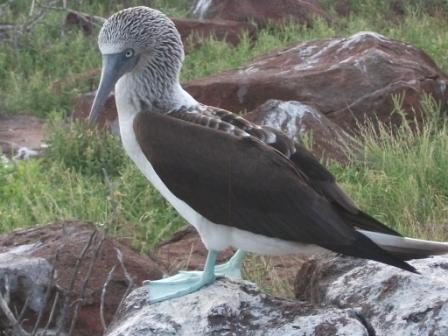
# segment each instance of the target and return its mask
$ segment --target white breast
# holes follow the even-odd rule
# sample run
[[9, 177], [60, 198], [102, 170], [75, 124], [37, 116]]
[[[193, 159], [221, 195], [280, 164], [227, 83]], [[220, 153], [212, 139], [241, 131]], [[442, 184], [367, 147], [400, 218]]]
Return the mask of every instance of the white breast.
[[[186, 221], [193, 225], [198, 231], [205, 246], [210, 250], [220, 251], [230, 247], [240, 248], [245, 251], [268, 255], [276, 255], [296, 253], [315, 254], [317, 246], [300, 244], [267, 237], [224, 225], [213, 223], [208, 220], [189, 206], [189, 205], [177, 197], [170, 191], [157, 174], [153, 167], [142, 151], [136, 139], [133, 127], [133, 120], [139, 111], [133, 111], [133, 107], [126, 102], [130, 101], [122, 94], [125, 90], [121, 90], [118, 82], [116, 89], [116, 101], [119, 118], [120, 134], [123, 145], [127, 153], [144, 175], [152, 184]], [[125, 83], [121, 82], [121, 86]]]

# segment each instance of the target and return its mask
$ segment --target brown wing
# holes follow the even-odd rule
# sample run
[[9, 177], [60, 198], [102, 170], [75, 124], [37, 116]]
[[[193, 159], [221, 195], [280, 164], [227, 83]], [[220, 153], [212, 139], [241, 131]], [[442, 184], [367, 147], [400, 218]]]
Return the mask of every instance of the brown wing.
[[287, 157], [298, 170], [306, 176], [308, 184], [317, 192], [324, 196], [326, 199], [335, 205], [335, 210], [352, 225], [357, 228], [365, 230], [401, 236], [400, 234], [360, 210], [349, 197], [337, 184], [333, 175], [302, 145], [291, 139], [279, 130], [269, 127], [257, 125], [229, 111], [213, 107], [203, 106], [199, 106], [200, 112], [198, 113], [197, 108], [187, 109], [181, 109], [173, 113], [173, 117], [182, 115], [193, 122], [198, 122], [205, 126], [215, 128], [230, 128], [230, 125], [234, 126], [237, 130], [241, 130], [254, 137], [277, 150]]
[[165, 115], [157, 113], [139, 113], [134, 122], [134, 128], [138, 143], [159, 176], [171, 192], [203, 216], [212, 222], [279, 239], [317, 245], [347, 255], [376, 260], [407, 269], [412, 269], [408, 265], [386, 253], [369, 239], [358, 232], [339, 215], [332, 203], [310, 186], [305, 175], [297, 169], [287, 157], [239, 128], [220, 120], [221, 125], [216, 125], [205, 116], [186, 111], [173, 111]]

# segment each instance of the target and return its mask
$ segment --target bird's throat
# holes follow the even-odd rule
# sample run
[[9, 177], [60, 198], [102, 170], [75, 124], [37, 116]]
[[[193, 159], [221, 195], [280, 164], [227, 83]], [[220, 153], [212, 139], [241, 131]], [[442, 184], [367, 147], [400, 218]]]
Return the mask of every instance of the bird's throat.
[[123, 76], [117, 83], [115, 87], [115, 92], [117, 109], [119, 114], [134, 115], [142, 111], [150, 111], [154, 112], [165, 113], [171, 110], [184, 106], [188, 107], [199, 104], [193, 97], [184, 90], [177, 79], [165, 78], [162, 85], [157, 85], [161, 81], [150, 74], [142, 72], [143, 73], [130, 73]]

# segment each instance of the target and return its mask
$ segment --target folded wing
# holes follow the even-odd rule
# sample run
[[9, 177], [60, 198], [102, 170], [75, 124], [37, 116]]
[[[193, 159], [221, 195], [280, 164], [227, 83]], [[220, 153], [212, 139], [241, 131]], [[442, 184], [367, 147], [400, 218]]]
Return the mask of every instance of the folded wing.
[[361, 234], [338, 213], [331, 201], [313, 188], [306, 174], [297, 168], [292, 161], [278, 150], [254, 137], [242, 128], [212, 117], [186, 110], [187, 111], [173, 111], [165, 115], [148, 112], [140, 113], [133, 124], [138, 142], [159, 176], [173, 193], [210, 221], [215, 223], [234, 227], [269, 237], [309, 244], [315, 244], [334, 251], [358, 257], [373, 259], [413, 271], [412, 267], [382, 250], [368, 238]]

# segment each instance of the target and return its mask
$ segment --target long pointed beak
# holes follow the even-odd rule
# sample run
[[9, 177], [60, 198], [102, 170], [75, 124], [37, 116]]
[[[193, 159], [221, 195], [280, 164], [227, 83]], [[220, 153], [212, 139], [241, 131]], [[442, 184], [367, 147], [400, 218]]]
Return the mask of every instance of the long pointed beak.
[[116, 83], [122, 74], [121, 68], [121, 64], [122, 58], [120, 54], [108, 54], [102, 56], [102, 67], [100, 83], [90, 112], [89, 119], [91, 123], [96, 123], [101, 114], [106, 101], [110, 93], [113, 89]]

